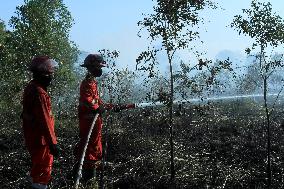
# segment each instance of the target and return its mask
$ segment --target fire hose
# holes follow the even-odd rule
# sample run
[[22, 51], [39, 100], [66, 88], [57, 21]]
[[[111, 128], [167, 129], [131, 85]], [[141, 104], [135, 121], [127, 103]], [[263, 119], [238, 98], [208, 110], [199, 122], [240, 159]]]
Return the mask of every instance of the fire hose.
[[77, 189], [78, 189], [79, 181], [82, 176], [82, 169], [85, 156], [87, 148], [91, 134], [93, 129], [95, 125], [95, 123], [99, 115], [98, 112], [95, 116], [95, 117], [89, 130], [86, 141], [84, 147], [83, 152], [80, 159], [78, 171], [76, 177], [74, 188]]
[[[84, 145], [83, 151], [80, 158], [78, 171], [76, 175], [76, 181], [75, 179], [74, 189], [78, 189], [80, 179], [82, 176], [82, 169], [86, 152], [89, 141], [91, 135], [97, 119], [99, 115], [98, 113], [97, 113], [94, 118], [91, 126], [88, 133], [85, 144]], [[129, 104], [117, 106], [111, 105], [113, 104], [108, 104], [106, 107], [107, 110], [111, 110], [116, 109], [116, 111], [120, 111], [124, 109], [128, 109], [135, 108], [135, 104]]]

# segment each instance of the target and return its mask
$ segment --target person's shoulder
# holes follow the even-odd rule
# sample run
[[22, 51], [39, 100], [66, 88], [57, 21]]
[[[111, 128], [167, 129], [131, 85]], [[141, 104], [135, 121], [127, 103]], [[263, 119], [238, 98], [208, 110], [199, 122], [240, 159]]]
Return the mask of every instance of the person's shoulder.
[[47, 93], [46, 89], [45, 89], [35, 81], [32, 80], [29, 84], [28, 84], [31, 91], [33, 93], [36, 95], [47, 95]]
[[24, 96], [31, 98], [32, 98], [38, 95], [39, 94], [39, 90], [38, 90], [37, 86], [34, 81], [30, 81], [30, 82], [26, 84], [24, 91]]
[[26, 84], [25, 88], [25, 92], [34, 92], [35, 91], [37, 87], [34, 81], [32, 80]]
[[90, 86], [90, 87], [97, 84], [97, 82], [95, 80], [86, 78], [81, 82], [81, 86]]

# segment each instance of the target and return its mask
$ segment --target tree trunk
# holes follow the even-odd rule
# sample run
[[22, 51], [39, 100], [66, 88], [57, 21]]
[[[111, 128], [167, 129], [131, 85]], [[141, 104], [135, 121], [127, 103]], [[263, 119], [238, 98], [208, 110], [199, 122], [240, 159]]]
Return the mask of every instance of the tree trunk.
[[[267, 96], [268, 88], [267, 90], [268, 85], [267, 80], [268, 79], [267, 74], [268, 70], [266, 65], [264, 65], [264, 69], [263, 84], [263, 88], [264, 104], [266, 119], [266, 124], [267, 142], [267, 188], [270, 189], [271, 187], [271, 182], [272, 178], [271, 171], [271, 145], [270, 126], [270, 116], [268, 107]], [[260, 63], [262, 66], [263, 64], [264, 52], [264, 48], [262, 44], [261, 46]]]
[[173, 96], [174, 92], [173, 85], [173, 75], [172, 64], [172, 60], [169, 55], [169, 51], [168, 53], [169, 62], [170, 68], [170, 97], [169, 112], [170, 118], [169, 122], [170, 128], [170, 151], [171, 173], [171, 179], [172, 183], [174, 183], [175, 177], [175, 173], [174, 156], [174, 146], [173, 137], [174, 139], [173, 133], [174, 135], [173, 128]]
[[270, 117], [268, 108], [267, 99], [267, 78], [265, 78], [264, 81], [264, 101], [266, 117], [267, 141], [267, 173], [268, 185], [268, 189], [271, 187], [271, 178], [272, 180], [271, 173], [271, 145], [270, 128]]

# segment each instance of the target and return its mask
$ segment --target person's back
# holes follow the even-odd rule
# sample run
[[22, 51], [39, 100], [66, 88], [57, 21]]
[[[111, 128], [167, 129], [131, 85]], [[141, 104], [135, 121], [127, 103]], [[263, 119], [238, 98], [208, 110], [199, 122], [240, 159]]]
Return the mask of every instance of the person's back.
[[[54, 119], [52, 114], [50, 97], [45, 89], [36, 82], [37, 81], [32, 80], [26, 87], [24, 91], [23, 100], [23, 127], [24, 133], [26, 140], [25, 140], [27, 147], [33, 146], [38, 144], [45, 145], [49, 142], [46, 141], [52, 141], [54, 144], [56, 140], [55, 134], [47, 137], [49, 138], [45, 138], [46, 136], [44, 128], [41, 127], [44, 125], [50, 125], [51, 133], [54, 134]], [[42, 106], [46, 107], [47, 112], [43, 112], [44, 108]], [[45, 118], [40, 117], [43, 115]], [[47, 123], [41, 123], [43, 122], [49, 122]]]

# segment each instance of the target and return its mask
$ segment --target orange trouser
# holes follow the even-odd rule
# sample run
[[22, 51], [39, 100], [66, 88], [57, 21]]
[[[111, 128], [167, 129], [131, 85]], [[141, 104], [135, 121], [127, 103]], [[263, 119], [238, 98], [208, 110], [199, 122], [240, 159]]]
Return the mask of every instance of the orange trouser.
[[[94, 164], [93, 163], [98, 160], [101, 160], [102, 156], [102, 145], [101, 138], [102, 122], [101, 118], [98, 118], [95, 125], [89, 140], [85, 156], [83, 168], [93, 168]], [[76, 146], [75, 151], [75, 155], [77, 160], [79, 161], [81, 157], [89, 130], [93, 121], [93, 119], [91, 118], [87, 118], [87, 119], [82, 116], [83, 117], [79, 117], [80, 135], [80, 140], [78, 145]]]
[[53, 161], [53, 155], [50, 154], [50, 151], [48, 145], [40, 145], [42, 146], [33, 147], [28, 149], [32, 159], [32, 166], [30, 175], [32, 178], [33, 183], [38, 183], [47, 185], [51, 178], [51, 174]]

